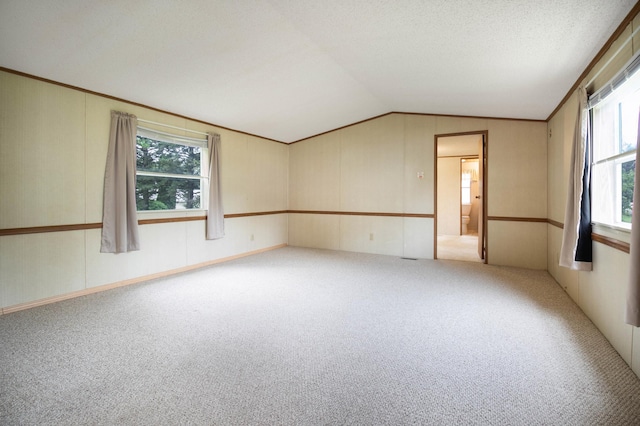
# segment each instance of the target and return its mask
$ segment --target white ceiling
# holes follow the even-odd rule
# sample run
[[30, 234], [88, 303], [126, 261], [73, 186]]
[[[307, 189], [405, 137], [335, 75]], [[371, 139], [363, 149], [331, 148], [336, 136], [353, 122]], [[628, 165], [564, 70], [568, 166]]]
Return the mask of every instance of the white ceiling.
[[546, 119], [634, 5], [636, 0], [227, 0], [134, 0], [0, 0], [0, 66], [280, 141], [294, 141], [392, 111], [515, 118]]

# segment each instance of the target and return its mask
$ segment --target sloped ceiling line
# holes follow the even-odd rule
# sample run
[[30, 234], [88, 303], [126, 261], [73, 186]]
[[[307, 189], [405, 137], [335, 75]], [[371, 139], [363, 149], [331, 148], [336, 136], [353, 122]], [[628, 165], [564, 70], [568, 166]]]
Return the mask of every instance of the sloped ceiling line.
[[456, 116], [482, 116], [542, 120], [562, 101], [562, 97], [637, 3], [633, 0], [379, 0], [372, 2], [353, 0], [327, 0], [320, 2], [292, 0], [185, 1], [170, 0], [67, 0], [58, 3], [44, 0], [3, 0], [0, 4], [0, 67], [79, 87], [191, 119], [286, 143], [303, 139], [392, 111], [408, 111]]

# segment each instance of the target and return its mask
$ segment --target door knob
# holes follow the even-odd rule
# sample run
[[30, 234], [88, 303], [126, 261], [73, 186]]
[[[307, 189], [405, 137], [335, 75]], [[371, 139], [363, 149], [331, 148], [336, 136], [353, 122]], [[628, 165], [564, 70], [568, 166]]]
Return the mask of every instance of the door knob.
[[480, 199], [482, 197], [480, 196], [475, 196], [476, 199]]

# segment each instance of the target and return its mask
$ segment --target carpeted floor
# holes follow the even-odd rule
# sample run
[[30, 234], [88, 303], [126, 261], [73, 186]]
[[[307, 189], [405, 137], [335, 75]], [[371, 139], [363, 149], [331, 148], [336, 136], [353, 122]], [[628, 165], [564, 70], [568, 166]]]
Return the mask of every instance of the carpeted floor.
[[446, 261], [408, 260], [382, 256], [288, 247], [177, 276], [49, 305], [0, 317], [0, 425], [82, 424], [349, 425], [461, 424], [482, 425], [637, 425], [640, 418], [640, 382], [612, 347], [546, 272]]
[[482, 262], [482, 260], [478, 254], [478, 237], [477, 233], [471, 233], [464, 235], [437, 235], [437, 258], [444, 260], [455, 260], [473, 262]]

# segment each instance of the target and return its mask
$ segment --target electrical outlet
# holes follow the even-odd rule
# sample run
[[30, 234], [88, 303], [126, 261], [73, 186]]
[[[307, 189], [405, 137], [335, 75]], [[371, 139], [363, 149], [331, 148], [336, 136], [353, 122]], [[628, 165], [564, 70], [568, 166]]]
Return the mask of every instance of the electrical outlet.
[[374, 234], [372, 233], [370, 233], [369, 237], [370, 241], [373, 241], [374, 239]]
[[251, 234], [250, 239], [250, 241], [254, 241], [254, 234]]

